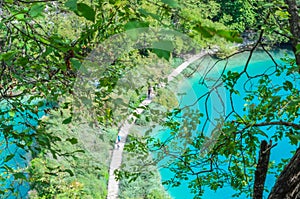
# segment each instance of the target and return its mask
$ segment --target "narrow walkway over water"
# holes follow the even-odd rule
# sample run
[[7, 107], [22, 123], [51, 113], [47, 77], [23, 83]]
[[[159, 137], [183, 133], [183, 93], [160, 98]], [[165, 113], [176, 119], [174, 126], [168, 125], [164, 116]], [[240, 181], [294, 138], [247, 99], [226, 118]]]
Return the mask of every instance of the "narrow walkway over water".
[[[121, 127], [119, 131], [119, 135], [121, 136], [121, 140], [119, 144], [119, 147], [117, 147], [113, 150], [112, 157], [110, 165], [109, 174], [108, 188], [108, 192], [107, 199], [117, 199], [118, 197], [119, 187], [119, 183], [115, 178], [114, 171], [120, 168], [122, 161], [122, 156], [124, 148], [125, 143], [131, 127], [136, 119], [136, 117], [131, 114], [124, 123]], [[213, 53], [213, 51], [202, 50], [200, 53], [193, 56], [188, 59], [174, 70], [168, 77], [168, 82], [172, 81], [176, 76], [177, 76], [186, 68], [192, 63], [197, 60], [210, 53]], [[138, 106], [140, 107], [144, 107], [150, 104], [151, 103], [151, 99], [146, 99]], [[138, 114], [140, 114], [145, 110], [142, 108], [138, 108], [134, 111]]]

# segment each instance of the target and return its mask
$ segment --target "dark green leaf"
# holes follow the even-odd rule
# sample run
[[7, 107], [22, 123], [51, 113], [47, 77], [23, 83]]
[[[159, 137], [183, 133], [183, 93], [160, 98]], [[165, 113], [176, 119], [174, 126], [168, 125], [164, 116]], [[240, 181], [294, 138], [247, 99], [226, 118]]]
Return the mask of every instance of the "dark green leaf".
[[83, 150], [77, 150], [72, 152], [76, 153], [75, 152], [81, 153], [85, 153], [85, 151]]
[[69, 138], [65, 140], [68, 141], [72, 144], [77, 144], [78, 142], [79, 141], [75, 138]]
[[14, 178], [19, 179], [27, 180], [26, 175], [25, 177], [24, 173], [15, 173], [13, 174]]
[[211, 38], [212, 37], [216, 34], [216, 30], [213, 28], [201, 26], [198, 26], [193, 29], [195, 30], [205, 37], [207, 38]]
[[159, 49], [153, 49], [152, 52], [156, 54], [159, 58], [163, 58], [167, 60], [168, 62], [169, 60], [171, 55], [170, 51], [163, 50]]
[[0, 60], [8, 61], [12, 59], [15, 55], [17, 52], [15, 51], [9, 51], [0, 55]]
[[83, 17], [93, 22], [95, 21], [95, 17], [96, 13], [93, 8], [92, 8], [86, 4], [84, 3], [78, 3], [77, 6], [77, 12], [76, 12], [78, 15]]
[[293, 84], [289, 81], [285, 81], [284, 84], [284, 88], [287, 90], [291, 90], [293, 88]]
[[297, 44], [296, 49], [296, 54], [299, 54], [300, 52], [300, 44]]
[[14, 158], [15, 155], [13, 154], [11, 154], [7, 156], [6, 157], [4, 161], [5, 162], [7, 162]]
[[74, 173], [69, 169], [65, 169], [67, 170], [63, 170], [71, 175], [69, 176], [74, 176]]
[[73, 58], [69, 61], [71, 61], [72, 65], [74, 68], [75, 69], [77, 70], [80, 69], [81, 65], [81, 62], [75, 58]]
[[72, 117], [70, 117], [64, 120], [63, 121], [62, 123], [64, 124], [68, 124], [72, 121]]

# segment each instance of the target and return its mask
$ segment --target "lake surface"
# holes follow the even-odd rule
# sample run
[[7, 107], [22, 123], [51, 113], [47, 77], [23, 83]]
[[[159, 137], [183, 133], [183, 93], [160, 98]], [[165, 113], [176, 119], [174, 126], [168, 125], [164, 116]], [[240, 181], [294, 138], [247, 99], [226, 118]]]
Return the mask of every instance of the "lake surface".
[[[247, 52], [232, 58], [227, 61], [219, 62], [211, 71], [211, 67], [216, 60], [207, 57], [193, 66], [199, 69], [189, 78], [183, 78], [183, 79], [176, 89], [178, 92], [177, 94], [181, 107], [189, 106], [193, 109], [205, 112], [205, 99], [199, 100], [196, 104], [197, 99], [208, 90], [205, 86], [200, 85], [199, 83], [210, 70], [210, 72], [206, 77], [206, 81], [212, 87], [220, 75], [224, 66], [227, 62], [226, 71], [241, 71], [245, 68], [246, 61], [249, 55]], [[263, 72], [265, 72], [270, 76], [274, 83], [279, 83], [283, 82], [284, 78], [273, 75], [275, 63], [271, 59], [268, 54], [262, 51], [256, 51], [253, 55], [248, 67], [249, 75], [254, 76]], [[207, 110], [212, 120], [219, 117], [221, 113], [229, 113], [231, 110], [230, 106], [229, 93], [224, 88], [220, 87], [217, 89], [218, 93], [211, 96], [211, 97], [207, 102]], [[291, 151], [296, 149], [296, 147], [291, 145], [288, 139], [284, 138], [276, 147], [272, 149], [271, 153], [270, 162], [279, 163], [282, 158], [291, 158]], [[169, 187], [165, 187], [173, 198], [178, 199], [188, 199], [193, 198], [194, 195], [190, 193], [188, 186], [188, 181], [181, 181], [181, 185], [175, 188]], [[232, 198], [232, 194], [236, 193], [228, 186], [220, 189], [217, 192], [206, 189], [204, 196], [201, 198], [208, 199]], [[247, 79], [244, 75], [238, 83], [237, 87], [240, 93], [240, 95], [234, 98], [233, 102], [236, 110], [241, 114], [246, 102], [242, 99], [245, 94], [243, 84], [239, 82], [243, 82]], [[275, 61], [279, 64], [287, 64], [280, 59], [286, 56], [291, 57], [294, 55], [288, 50], [273, 50], [271, 53]], [[168, 180], [173, 176], [169, 169], [160, 169], [162, 180]], [[266, 185], [269, 189], [274, 185], [275, 179], [274, 175], [269, 174], [266, 181]], [[162, 139], [168, 138], [169, 130], [164, 130], [157, 134], [157, 136]], [[253, 82], [247, 84], [246, 88], [250, 90], [254, 88], [257, 80], [253, 80]], [[203, 130], [209, 132], [214, 128], [214, 125], [208, 124]], [[272, 129], [268, 130], [269, 136], [272, 136]], [[238, 198], [248, 198], [242, 195]], [[200, 129], [199, 125], [198, 132]]]
[[[0, 130], [0, 159], [2, 160], [0, 163], [0, 176], [5, 179], [2, 183], [1, 181], [0, 191], [5, 191], [4, 198], [9, 199], [23, 199], [27, 198], [28, 192], [30, 188], [29, 183], [24, 179], [15, 179], [14, 175], [10, 173], [6, 173], [5, 168], [11, 168], [18, 171], [18, 172], [23, 173], [24, 170], [28, 165], [31, 158], [31, 154], [26, 152], [24, 149], [20, 148], [20, 146], [24, 145], [26, 141], [17, 142], [12, 136], [6, 141], [4, 137], [2, 132]], [[35, 114], [25, 109], [23, 112], [12, 112], [5, 115], [1, 116], [1, 121], [7, 123], [7, 125], [13, 125], [13, 129], [10, 130], [15, 133], [30, 134], [33, 132], [32, 127], [36, 127], [38, 123], [37, 120], [45, 114], [44, 109], [48, 108], [53, 107], [53, 104], [47, 102], [47, 106], [42, 105], [39, 109], [38, 113]], [[4, 102], [0, 104], [1, 109], [2, 111], [11, 110], [11, 107]], [[15, 155], [11, 158], [7, 159], [10, 155]], [[38, 101], [34, 101], [33, 104], [39, 103]], [[32, 145], [35, 144], [33, 139]], [[10, 190], [13, 186], [14, 190]], [[28, 178], [27, 174], [24, 175]]]

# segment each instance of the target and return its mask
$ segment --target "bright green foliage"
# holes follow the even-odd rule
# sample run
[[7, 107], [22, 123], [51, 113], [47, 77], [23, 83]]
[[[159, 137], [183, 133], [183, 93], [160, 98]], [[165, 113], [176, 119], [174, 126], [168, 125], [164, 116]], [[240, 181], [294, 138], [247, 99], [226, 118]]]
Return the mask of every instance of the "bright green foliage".
[[[106, 195], [105, 189], [107, 177], [107, 167], [97, 162], [108, 158], [98, 157], [100, 151], [108, 152], [110, 143], [116, 133], [112, 131], [144, 98], [144, 91], [147, 85], [141, 85], [134, 89], [126, 88], [117, 97], [118, 83], [130, 72], [138, 68], [143, 69], [143, 64], [160, 58], [165, 60], [156, 64], [164, 65], [175, 56], [181, 56], [187, 53], [193, 53], [205, 47], [218, 46], [226, 50], [228, 42], [242, 42], [238, 33], [248, 29], [256, 31], [264, 30], [266, 41], [286, 41], [291, 34], [288, 28], [286, 6], [281, 0], [268, 3], [261, 1], [182, 1], [176, 0], [132, 1], [125, 0], [95, 1], [66, 0], [62, 1], [17, 1], [7, 0], [0, 2], [0, 60], [1, 64], [0, 79], [1, 110], [0, 114], [2, 139], [1, 152], [5, 153], [0, 167], [5, 175], [0, 177], [3, 182], [6, 177], [17, 183], [22, 183], [27, 176], [23, 170], [25, 164], [18, 169], [10, 165], [17, 157], [29, 161], [28, 157], [10, 150], [9, 145], [20, 147], [21, 151], [33, 156], [29, 169], [31, 173], [32, 197], [46, 198], [55, 196], [63, 198], [100, 198]], [[189, 185], [195, 193], [202, 193], [201, 186], [208, 186], [214, 190], [223, 186], [225, 181], [229, 179], [233, 187], [241, 192], [245, 192], [246, 186], [251, 182], [253, 170], [249, 167], [255, 163], [255, 153], [258, 143], [257, 136], [266, 134], [252, 125], [265, 119], [267, 123], [279, 118], [274, 113], [276, 107], [283, 107], [285, 120], [289, 122], [297, 121], [299, 106], [299, 93], [292, 80], [288, 79], [280, 86], [270, 87], [268, 78], [263, 76], [257, 88], [244, 99], [250, 102], [256, 98], [262, 102], [256, 106], [245, 107], [246, 114], [242, 117], [236, 116], [235, 120], [247, 128], [235, 137], [233, 132], [241, 130], [231, 123], [232, 118], [227, 118], [223, 127], [219, 146], [230, 146], [230, 148], [214, 148], [209, 157], [204, 157], [201, 163], [197, 158], [198, 153], [193, 153], [201, 144], [205, 144], [208, 138], [201, 134], [193, 143], [191, 134], [186, 128], [196, 129], [202, 114], [191, 109], [183, 115], [191, 119], [182, 120], [184, 128], [179, 127], [180, 122], [175, 119], [181, 112], [177, 109], [169, 114], [157, 109], [150, 111], [152, 115], [163, 114], [153, 119], [146, 117], [143, 123], [150, 121], [158, 121], [171, 129], [171, 138], [178, 136], [192, 143], [191, 147], [184, 146], [183, 160], [175, 163], [179, 169], [173, 169], [177, 179], [187, 179], [187, 174], [190, 170], [185, 163], [193, 164], [205, 168], [212, 162], [222, 161], [221, 157], [230, 157], [229, 152], [239, 155], [231, 159], [228, 174], [217, 171], [205, 172]], [[109, 59], [101, 76], [97, 77], [99, 84], [96, 92], [81, 92], [73, 88], [77, 73], [86, 69], [80, 65], [91, 51], [104, 53], [103, 57]], [[154, 32], [162, 27], [178, 31], [194, 39], [192, 45], [186, 45], [184, 38], [165, 38], [163, 32], [157, 33], [165, 42], [155, 43], [158, 39], [147, 46], [142, 38], [137, 38], [140, 32], [135, 28], [147, 28]], [[124, 49], [127, 43], [119, 39], [117, 48], [109, 46], [103, 50], [97, 47], [112, 36], [125, 31], [133, 31], [130, 36], [132, 40], [138, 41], [142, 49], [131, 48], [121, 55], [112, 56], [110, 51]], [[57, 115], [59, 130], [52, 130], [53, 124], [45, 122], [40, 118], [54, 108], [54, 103], [58, 112], [65, 108], [70, 114], [62, 118]], [[96, 118], [100, 126], [98, 134], [87, 131], [83, 140], [79, 132], [70, 132], [72, 125], [84, 122], [84, 129], [89, 129]], [[288, 130], [281, 126], [273, 137], [277, 141], [285, 135], [289, 137], [293, 145], [298, 143], [298, 130]], [[235, 84], [242, 75], [232, 72], [223, 76], [226, 85], [232, 95], [238, 94]], [[141, 75], [149, 78], [143, 83], [156, 84], [166, 80], [151, 77], [156, 72], [146, 67]], [[292, 67], [278, 68], [278, 74], [292, 75], [297, 69], [292, 60], [288, 60]], [[1, 186], [0, 193], [5, 197], [10, 193], [19, 194], [13, 189], [14, 185], [10, 183], [9, 187]], [[146, 153], [150, 149], [138, 140], [129, 145], [130, 150], [135, 150], [133, 143]], [[157, 101], [163, 105], [168, 104], [167, 109], [174, 104], [173, 98], [164, 97]], [[96, 114], [91, 116], [89, 110], [84, 112], [81, 108], [90, 105], [94, 108]], [[163, 197], [154, 190], [146, 190], [150, 197]], [[148, 143], [158, 148], [163, 144], [149, 139]], [[115, 105], [127, 106], [125, 111], [116, 110]], [[287, 95], [283, 97], [278, 96], [279, 91], [285, 91]], [[169, 75], [170, 66], [161, 71]], [[158, 94], [167, 93], [169, 91], [159, 90]], [[136, 83], [135, 78], [131, 78], [129, 83]], [[101, 143], [101, 147], [92, 143], [95, 141]], [[75, 99], [68, 102], [70, 95]], [[92, 121], [78, 120], [85, 118]], [[86, 147], [82, 142], [89, 143]], [[248, 156], [241, 155], [244, 151]], [[97, 151], [90, 150], [94, 147]], [[259, 37], [255, 34], [254, 39]], [[77, 113], [83, 114], [78, 117]]]
[[40, 155], [32, 160], [28, 171], [30, 175], [29, 181], [31, 184], [30, 198], [105, 198], [108, 178], [108, 152], [111, 148], [110, 144], [116, 132], [108, 132], [103, 139], [97, 133], [100, 129], [94, 129], [86, 124], [81, 124], [76, 122], [66, 125], [60, 122], [69, 116], [65, 110], [62, 117], [58, 112], [52, 112], [51, 117], [44, 117], [43, 121], [48, 124], [46, 130], [47, 132], [51, 132], [60, 138], [51, 149], [57, 152], [57, 154], [52, 154], [48, 151], [44, 149]]
[[220, 4], [220, 9], [218, 15], [216, 15], [215, 19], [234, 29], [238, 30], [239, 32], [243, 32], [244, 30], [252, 28], [252, 26], [256, 24], [257, 22], [257, 17], [258, 13], [256, 11], [255, 1], [248, 1], [238, 0], [232, 1], [220, 0], [216, 0], [216, 2]]

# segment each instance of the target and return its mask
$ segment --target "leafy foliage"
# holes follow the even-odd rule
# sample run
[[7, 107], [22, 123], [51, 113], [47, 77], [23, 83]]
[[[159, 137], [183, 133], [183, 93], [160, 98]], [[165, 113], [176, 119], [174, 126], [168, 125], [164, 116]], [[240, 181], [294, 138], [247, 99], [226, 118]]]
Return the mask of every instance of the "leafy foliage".
[[[84, 133], [87, 139], [93, 139], [97, 142], [103, 139], [104, 151], [108, 151], [112, 132], [106, 130], [115, 128], [133, 110], [143, 97], [141, 93], [145, 86], [140, 86], [133, 91], [129, 88], [118, 98], [114, 92], [125, 74], [139, 67], [147, 61], [162, 58], [168, 61], [175, 56], [181, 57], [187, 53], [193, 53], [205, 47], [218, 46], [228, 53], [227, 43], [242, 42], [238, 34], [246, 30], [255, 31], [252, 39], [255, 43], [242, 72], [227, 72], [218, 78], [223, 80], [231, 98], [240, 94], [237, 83], [246, 76], [247, 82], [256, 81], [257, 86], [241, 99], [247, 103], [242, 116], [231, 106], [232, 112], [218, 120], [214, 139], [218, 144], [210, 146], [209, 138], [203, 134], [204, 127], [194, 140], [192, 133], [198, 131], [199, 120], [204, 114], [192, 109], [184, 112], [177, 108], [169, 113], [154, 109], [153, 113], [162, 115], [148, 121], [158, 121], [170, 129], [170, 138], [166, 141], [153, 141], [152, 137], [146, 137], [150, 140], [145, 144], [138, 139], [132, 142], [147, 154], [151, 144], [156, 149], [168, 151], [165, 142], [171, 143], [176, 149], [174, 166], [170, 169], [175, 173], [175, 180], [163, 182], [167, 184], [179, 185], [181, 180], [188, 180], [189, 175], [197, 176], [190, 183], [191, 190], [200, 196], [203, 192], [202, 186], [207, 186], [214, 190], [224, 186], [227, 182], [240, 193], [247, 193], [251, 195], [249, 186], [253, 178], [253, 168], [260, 136], [266, 137], [267, 133], [260, 126], [273, 126], [276, 132], [270, 137], [277, 142], [287, 135], [293, 145], [298, 145], [299, 89], [295, 83], [299, 69], [294, 59], [287, 59], [287, 66], [276, 65], [275, 73], [284, 80], [277, 85], [272, 85], [267, 73], [254, 76], [248, 75], [247, 67], [254, 51], [258, 46], [267, 53], [266, 44], [277, 42], [287, 42], [291, 37], [294, 42], [294, 53], [299, 51], [295, 38], [299, 38], [289, 28], [293, 26], [287, 22], [292, 15], [287, 11], [288, 6], [281, 0], [266, 3], [265, 1], [193, 1], [160, 0], [150, 1], [79, 1], [75, 0], [59, 1], [8, 1], [0, 1], [0, 56], [1, 68], [0, 72], [1, 122], [0, 127], [2, 135], [1, 148], [4, 160], [0, 163], [3, 185], [0, 190], [2, 197], [21, 196], [15, 188], [29, 179], [35, 189], [31, 191], [32, 197], [51, 197], [55, 195], [62, 197], [105, 197], [105, 181], [107, 177], [107, 168], [88, 156], [99, 154], [83, 145], [80, 133], [69, 132], [67, 128], [84, 121], [87, 130], [98, 120], [100, 134]], [[95, 60], [101, 63], [107, 63], [101, 76], [94, 80], [98, 83], [96, 93], [88, 94], [91, 90], [81, 93], [73, 87], [76, 80], [80, 79], [85, 67], [80, 67], [83, 61], [92, 50], [100, 51], [107, 60]], [[123, 31], [132, 31], [129, 38], [138, 42], [140, 49], [133, 48], [121, 55], [112, 56], [113, 47], [108, 45], [106, 49], [95, 49], [102, 42]], [[73, 112], [66, 117], [58, 117], [59, 131], [53, 131], [53, 125], [40, 119], [44, 115], [49, 114], [49, 108], [64, 113], [63, 109]], [[168, 38], [158, 31], [159, 27], [168, 28], [178, 31], [193, 38], [192, 45], [186, 45], [184, 38]], [[138, 38], [141, 28], [148, 28], [160, 38], [149, 44], [144, 43], [152, 34], [145, 35], [146, 39]], [[97, 176], [94, 171], [81, 164], [79, 158], [92, 164], [91, 168], [101, 168], [101, 176]], [[89, 184], [88, 178], [92, 178], [103, 187], [100, 194], [96, 189], [95, 185]], [[207, 144], [208, 153], [199, 161], [200, 147]], [[114, 104], [128, 106], [124, 112], [114, 112]], [[89, 110], [85, 113], [81, 108], [90, 105], [95, 109], [96, 114], [91, 116]], [[165, 96], [159, 103], [171, 106], [174, 102]], [[123, 49], [127, 42], [118, 40], [118, 50]], [[30, 177], [24, 170], [31, 158], [33, 158], [29, 169]], [[213, 92], [212, 88], [205, 96], [208, 102]], [[150, 83], [157, 83], [161, 81], [151, 77], [149, 72]], [[183, 150], [179, 144], [182, 140], [188, 141]], [[226, 172], [220, 169], [221, 164], [229, 165]], [[154, 197], [156, 189], [146, 192]], [[164, 156], [161, 151], [158, 155], [160, 161]], [[20, 160], [25, 164], [13, 165]], [[91, 140], [83, 140], [92, 146]], [[211, 122], [208, 117], [203, 124]], [[85, 87], [95, 89], [91, 84]], [[278, 106], [283, 110], [278, 112]], [[164, 42], [154, 43], [158, 40]], [[82, 118], [76, 117], [81, 114]], [[168, 91], [157, 91], [164, 93]]]

